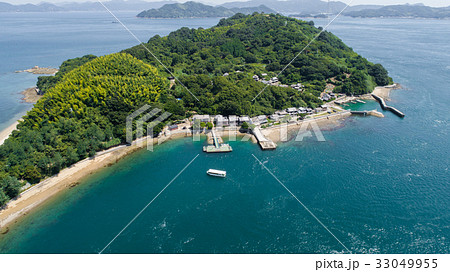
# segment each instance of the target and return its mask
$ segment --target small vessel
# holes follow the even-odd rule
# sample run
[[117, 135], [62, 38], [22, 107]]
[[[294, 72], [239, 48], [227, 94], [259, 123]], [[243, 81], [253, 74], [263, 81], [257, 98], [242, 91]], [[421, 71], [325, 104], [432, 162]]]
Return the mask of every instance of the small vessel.
[[210, 168], [207, 172], [207, 174], [211, 176], [222, 177], [226, 177], [226, 171], [211, 169]]

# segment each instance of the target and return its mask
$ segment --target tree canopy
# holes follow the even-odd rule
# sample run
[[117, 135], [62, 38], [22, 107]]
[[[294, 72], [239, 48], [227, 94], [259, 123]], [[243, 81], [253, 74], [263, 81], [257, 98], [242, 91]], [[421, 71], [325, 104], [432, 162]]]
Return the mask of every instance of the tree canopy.
[[43, 98], [39, 100], [18, 125], [18, 129], [0, 147], [0, 205], [4, 204], [7, 200], [16, 196], [20, 187], [19, 179], [32, 183], [38, 182], [43, 178], [58, 173], [61, 169], [87, 157], [95, 154], [95, 152], [126, 141], [125, 117], [146, 103], [163, 108], [158, 102], [161, 95], [168, 87], [168, 80], [160, 77], [156, 69], [123, 52], [93, 59], [66, 73], [52, 88], [48, 89]]

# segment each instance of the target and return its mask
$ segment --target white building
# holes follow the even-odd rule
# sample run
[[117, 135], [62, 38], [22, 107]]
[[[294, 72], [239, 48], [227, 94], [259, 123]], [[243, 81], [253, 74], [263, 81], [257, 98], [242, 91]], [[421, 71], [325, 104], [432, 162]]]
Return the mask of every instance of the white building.
[[240, 126], [242, 123], [247, 122], [249, 125], [251, 121], [249, 117], [247, 116], [242, 116], [238, 118]]
[[257, 118], [260, 124], [263, 124], [268, 122], [267, 117], [264, 115], [261, 115], [257, 116]]
[[269, 118], [271, 120], [275, 121], [275, 122], [279, 121], [281, 117], [277, 114], [273, 113], [275, 114], [270, 115]]
[[223, 117], [222, 115], [216, 115], [215, 118], [216, 126], [218, 127], [227, 126], [229, 125], [229, 121], [227, 117]]
[[201, 122], [210, 122], [210, 116], [208, 115], [194, 115], [193, 118], [194, 123], [197, 119], [198, 120]]
[[285, 111], [287, 110], [284, 110], [280, 111], [276, 111], [275, 113], [281, 116], [287, 115], [289, 114]]
[[330, 95], [326, 93], [324, 94], [323, 94], [321, 98], [323, 101], [327, 101], [331, 99]]
[[230, 115], [229, 117], [228, 115], [229, 126], [236, 126], [237, 124], [237, 117], [234, 115]]
[[250, 123], [257, 126], [261, 124], [260, 123], [258, 117], [253, 117], [252, 119], [251, 117]]

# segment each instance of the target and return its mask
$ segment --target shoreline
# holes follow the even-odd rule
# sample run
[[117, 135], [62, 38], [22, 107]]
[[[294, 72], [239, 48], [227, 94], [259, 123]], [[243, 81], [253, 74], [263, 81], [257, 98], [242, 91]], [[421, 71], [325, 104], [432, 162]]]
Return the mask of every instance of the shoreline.
[[165, 135], [155, 138], [145, 137], [134, 141], [132, 145], [122, 145], [98, 152], [94, 157], [90, 157], [82, 160], [69, 167], [65, 168], [55, 175], [47, 178], [19, 194], [15, 199], [9, 201], [4, 208], [0, 210], [0, 233], [7, 233], [10, 226], [18, 222], [19, 219], [27, 214], [56, 195], [81, 183], [86, 178], [92, 174], [97, 172], [116, 163], [127, 156], [146, 147], [148, 142], [153, 141], [154, 145], [162, 144], [171, 140], [178, 139], [191, 136], [190, 131], [180, 131], [180, 133], [172, 133], [166, 137]]
[[34, 66], [33, 68], [29, 68], [29, 69], [15, 71], [15, 73], [21, 73], [26, 72], [34, 74], [45, 75], [52, 75], [56, 74], [59, 70], [60, 69], [49, 67], [44, 67]]
[[32, 88], [28, 88], [22, 91], [21, 93], [23, 96], [21, 99], [22, 101], [26, 103], [30, 103], [34, 104], [35, 103], [40, 99], [42, 98], [42, 95], [38, 95], [36, 91], [37, 87], [30, 87]]
[[[381, 86], [375, 87], [375, 88], [372, 93], [384, 99], [389, 101], [390, 94], [392, 90], [398, 89], [402, 88], [400, 84], [396, 83], [394, 83], [394, 84], [386, 86]], [[372, 96], [371, 99], [373, 99], [374, 100]]]
[[[343, 110], [342, 112], [331, 114], [313, 118], [307, 118], [301, 121], [296, 122], [281, 126], [280, 125], [263, 129], [261, 131], [265, 137], [272, 141], [276, 143], [281, 142], [286, 142], [292, 140], [292, 132], [300, 129], [302, 125], [310, 123], [314, 121], [320, 129], [330, 129], [339, 127], [342, 125], [342, 121], [346, 119], [352, 115], [349, 111], [345, 110], [341, 107], [338, 107]], [[389, 101], [389, 97], [392, 90], [399, 89], [401, 88], [401, 84], [396, 83], [386, 86], [379, 86], [375, 87], [372, 93], [359, 96], [360, 97], [347, 97], [344, 99], [346, 102], [359, 99], [364, 100], [375, 100], [371, 94], [377, 95]], [[282, 130], [286, 129], [287, 139], [282, 139]], [[326, 103], [333, 107], [337, 107], [337, 105], [333, 105], [334, 101]]]
[[[64, 169], [59, 173], [46, 179], [22, 192], [19, 196], [7, 203], [5, 208], [0, 210], [0, 233], [7, 233], [10, 226], [14, 225], [20, 218], [26, 215], [37, 207], [63, 191], [77, 185], [90, 175], [114, 164], [125, 157], [145, 147], [147, 142], [152, 141], [154, 145], [164, 143], [178, 138], [192, 137], [191, 130], [180, 130], [166, 135], [167, 131], [166, 132], [155, 138], [145, 137], [134, 141], [132, 145], [120, 145], [103, 151], [97, 152], [95, 156], [80, 161], [71, 166]], [[302, 124], [309, 123], [315, 121], [320, 128], [328, 127], [329, 128], [339, 127], [342, 123], [340, 121], [345, 119], [352, 114], [347, 111], [338, 113], [312, 118], [286, 125], [288, 134], [294, 130], [300, 128]], [[282, 126], [267, 128], [262, 130], [263, 134], [272, 141], [277, 142], [281, 141], [280, 136]], [[12, 131], [16, 128], [18, 121], [17, 121], [6, 129], [0, 132], [0, 143], [9, 136]], [[393, 87], [377, 87], [373, 92], [381, 96], [388, 97]], [[249, 134], [243, 132], [235, 131], [236, 137], [244, 136]], [[224, 130], [220, 134], [225, 137], [229, 136], [228, 131]], [[256, 138], [252, 134], [250, 139], [253, 143], [257, 143]]]
[[[279, 126], [262, 129], [261, 131], [265, 137], [272, 141], [276, 143], [283, 142], [287, 142], [292, 140], [292, 132], [297, 131], [305, 124], [315, 122], [320, 129], [328, 129], [340, 127], [342, 125], [342, 121], [346, 119], [352, 115], [348, 110], [343, 112], [337, 113], [329, 115], [322, 116], [315, 118], [310, 118], [300, 121], [282, 126]], [[282, 139], [283, 132], [287, 137], [288, 138]], [[305, 128], [310, 129], [310, 127], [308, 126]], [[286, 130], [284, 133], [282, 129]]]
[[9, 139], [9, 137], [14, 130], [16, 130], [18, 124], [21, 119], [19, 119], [12, 124], [7, 127], [1, 131], [0, 132], [0, 144], [1, 146], [8, 137]]

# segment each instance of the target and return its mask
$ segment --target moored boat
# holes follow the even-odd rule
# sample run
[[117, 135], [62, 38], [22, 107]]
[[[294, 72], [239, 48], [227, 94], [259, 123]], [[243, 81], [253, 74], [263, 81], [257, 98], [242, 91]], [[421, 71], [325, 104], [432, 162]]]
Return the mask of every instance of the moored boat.
[[219, 177], [226, 177], [226, 171], [219, 170], [213, 169], [209, 169], [207, 172], [208, 175]]

